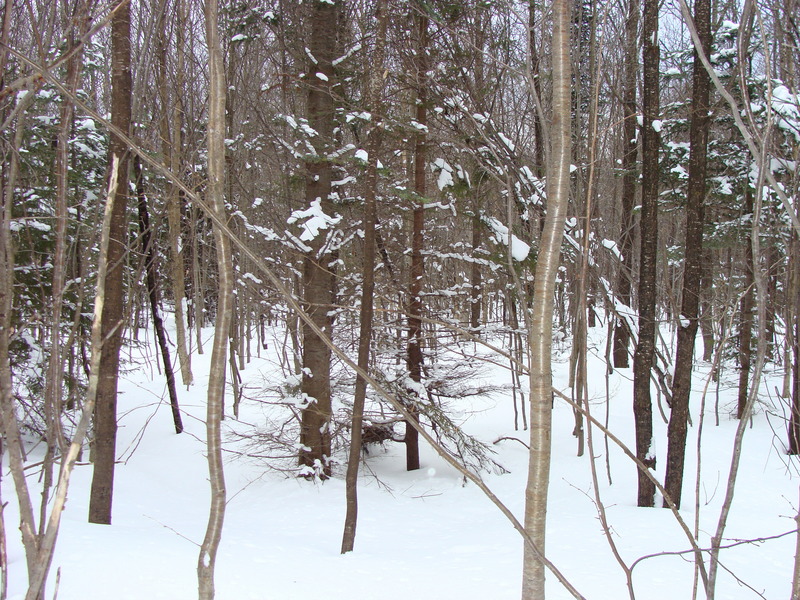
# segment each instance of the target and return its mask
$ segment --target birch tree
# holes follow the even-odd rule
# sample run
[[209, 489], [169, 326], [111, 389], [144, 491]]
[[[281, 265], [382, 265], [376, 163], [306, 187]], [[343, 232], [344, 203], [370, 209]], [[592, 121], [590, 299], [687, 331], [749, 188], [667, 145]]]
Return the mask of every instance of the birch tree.
[[[224, 407], [226, 359], [233, 306], [233, 265], [231, 244], [226, 233], [216, 224], [213, 231], [217, 254], [218, 292], [215, 332], [212, 350], [207, 397], [206, 428], [206, 440], [211, 499], [207, 529], [200, 551], [197, 565], [199, 598], [203, 600], [211, 600], [214, 596], [214, 571], [217, 552], [221, 537], [225, 512], [226, 492], [222, 456], [221, 423]], [[207, 141], [208, 149], [208, 196], [210, 208], [218, 222], [225, 222], [225, 82], [223, 58], [218, 26], [219, 12], [217, 0], [205, 0], [205, 23], [209, 70], [209, 96]]]
[[[550, 151], [547, 166], [547, 209], [536, 266], [533, 303], [529, 322], [530, 382], [530, 454], [525, 509], [525, 529], [540, 552], [544, 555], [548, 488], [550, 468], [552, 405], [552, 319], [555, 285], [560, 259], [560, 252], [569, 197], [569, 184], [571, 157], [570, 39], [570, 4], [568, 0], [553, 0], [552, 82], [552, 100], [553, 112], [550, 129]], [[524, 549], [522, 595], [523, 600], [536, 600], [545, 598], [545, 565], [527, 544]]]

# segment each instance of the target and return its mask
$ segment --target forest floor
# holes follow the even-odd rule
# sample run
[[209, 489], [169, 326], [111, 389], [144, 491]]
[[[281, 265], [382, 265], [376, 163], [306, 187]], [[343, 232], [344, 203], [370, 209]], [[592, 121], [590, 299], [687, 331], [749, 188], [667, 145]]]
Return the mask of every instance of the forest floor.
[[[216, 571], [216, 597], [221, 600], [365, 599], [518, 599], [520, 592], [522, 540], [506, 519], [479, 490], [423, 444], [421, 470], [406, 473], [403, 445], [391, 442], [372, 448], [364, 463], [359, 484], [359, 519], [354, 553], [339, 555], [345, 507], [344, 466], [331, 481], [313, 483], [267, 466], [257, 447], [239, 437], [257, 432], [276, 409], [260, 391], [282, 378], [275, 353], [284, 339], [278, 331], [261, 358], [253, 358], [242, 373], [245, 390], [238, 421], [226, 410], [227, 511]], [[86, 524], [91, 466], [82, 462], [75, 470], [46, 594], [61, 600], [183, 600], [197, 597], [196, 562], [206, 525], [209, 497], [203, 439], [206, 384], [210, 351], [192, 356], [195, 385], [179, 391], [186, 433], [174, 434], [164, 382], [155, 365], [155, 344], [149, 332], [140, 332], [141, 346], [127, 351], [121, 383], [118, 453], [112, 526]], [[785, 453], [785, 412], [775, 394], [783, 372], [769, 367], [755, 415], [745, 434], [741, 466], [725, 542], [718, 585], [717, 599], [789, 598], [797, 537], [793, 533], [754, 543], [737, 543], [793, 532], [798, 508], [798, 464]], [[589, 454], [577, 457], [573, 411], [565, 401], [555, 399], [546, 555], [588, 600], [629, 599], [624, 573], [611, 551], [597, 512]], [[613, 443], [607, 454], [603, 434], [593, 429], [593, 450], [600, 495], [620, 557], [633, 571], [634, 596], [641, 600], [692, 599], [694, 569], [689, 542], [669, 510], [636, 508], [636, 469]], [[716, 528], [727, 483], [735, 431], [736, 372], [732, 367], [707, 388], [700, 454], [702, 469], [697, 480], [697, 443], [701, 401], [710, 365], [699, 362], [694, 380], [682, 517], [691, 529], [699, 515], [700, 546], [707, 547]], [[492, 446], [507, 474], [482, 474], [489, 487], [522, 519], [527, 471], [527, 449], [509, 436], [527, 441], [527, 431], [515, 431], [511, 390], [489, 396], [464, 399], [451, 408], [466, 431]], [[633, 445], [631, 371], [622, 368], [608, 377], [608, 427], [627, 444]], [[17, 529], [17, 507], [5, 462], [3, 498], [9, 546], [9, 599], [23, 598], [25, 589], [25, 560]], [[589, 380], [592, 413], [603, 422], [606, 418], [605, 340], [598, 329], [591, 352]], [[654, 415], [658, 476], [663, 480], [667, 428], [656, 408]], [[562, 346], [555, 367], [555, 386], [567, 392], [568, 349]], [[571, 597], [552, 575], [548, 578], [548, 600]], [[510, 374], [496, 365], [488, 367], [488, 379], [507, 386]], [[32, 464], [43, 449], [31, 443], [29, 459]], [[719, 426], [715, 425], [714, 405], [719, 400]], [[37, 474], [30, 470], [30, 485], [35, 487]]]

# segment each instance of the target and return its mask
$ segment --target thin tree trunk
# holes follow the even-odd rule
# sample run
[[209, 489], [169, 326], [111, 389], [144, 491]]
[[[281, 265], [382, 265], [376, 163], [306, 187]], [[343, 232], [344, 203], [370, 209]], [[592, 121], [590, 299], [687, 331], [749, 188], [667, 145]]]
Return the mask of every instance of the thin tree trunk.
[[800, 454], [800, 237], [797, 232], [793, 232], [791, 246], [792, 250], [789, 255], [790, 282], [789, 289], [790, 296], [788, 302], [791, 306], [788, 312], [791, 316], [791, 320], [787, 322], [787, 328], [791, 329], [791, 370], [792, 374], [791, 397], [790, 403], [791, 407], [791, 414], [789, 428], [789, 453], [793, 455]]
[[[379, 0], [376, 6], [377, 31], [375, 48], [373, 52], [366, 99], [366, 107], [373, 115], [367, 141], [368, 163], [366, 181], [364, 217], [364, 241], [363, 274], [360, 314], [360, 328], [358, 348], [358, 366], [363, 372], [368, 372], [373, 317], [374, 275], [376, 259], [376, 229], [377, 213], [376, 200], [378, 179], [377, 174], [377, 158], [380, 147], [381, 132], [377, 121], [382, 112], [381, 92], [384, 66], [387, 21], [386, 0]], [[357, 483], [361, 452], [363, 415], [366, 393], [367, 381], [359, 374], [356, 381], [352, 420], [351, 438], [346, 477], [346, 512], [341, 550], [342, 554], [352, 551], [354, 547], [358, 515]]]
[[[427, 125], [427, 69], [428, 17], [425, 7], [417, 2], [414, 14], [415, 41], [416, 101], [415, 121], [423, 127], [416, 133], [414, 152], [414, 189], [416, 197], [412, 215], [411, 260], [407, 310], [408, 319], [407, 366], [410, 379], [416, 384], [420, 384], [422, 379], [423, 354], [422, 349], [422, 301], [421, 297], [424, 268], [422, 252], [424, 241], [424, 199], [426, 192], [426, 167], [427, 153], [426, 134], [422, 129]], [[405, 430], [406, 464], [409, 471], [419, 469], [419, 434], [408, 422]], [[413, 419], [418, 419], [419, 409], [412, 404], [407, 408]], [[420, 385], [416, 385], [414, 390], [410, 390], [410, 397], [417, 397]]]
[[[185, 304], [186, 292], [184, 255], [181, 249], [182, 221], [182, 212], [181, 207], [182, 195], [175, 185], [168, 185], [167, 211], [169, 234], [169, 246], [171, 262], [171, 277], [176, 333], [176, 344], [183, 385], [189, 387], [193, 381], [190, 356], [187, 349], [187, 342]], [[176, 92], [170, 118], [169, 113], [166, 72], [166, 51], [160, 55], [159, 85], [162, 108], [162, 137], [166, 167], [179, 171], [182, 167], [182, 133], [183, 107], [182, 94], [184, 89], [185, 63], [184, 33], [186, 26], [186, 12], [183, 0], [177, 0], [175, 11], [177, 16], [176, 31], [176, 47], [177, 63], [175, 68], [177, 80], [175, 88]], [[164, 21], [162, 19], [162, 36], [166, 36]], [[202, 326], [195, 321], [195, 325], [198, 329]]]
[[[119, 357], [124, 327], [124, 272], [127, 242], [128, 149], [124, 141], [112, 133], [109, 146], [112, 164], [116, 164], [117, 172], [114, 176], [117, 187], [113, 192], [114, 203], [107, 260], [109, 264], [102, 318], [102, 331], [103, 343], [99, 369], [98, 394], [95, 409], [94, 466], [89, 507], [89, 523], [111, 524], [117, 427], [117, 392], [119, 368]], [[126, 135], [131, 129], [131, 79], [130, 8], [129, 0], [122, 0], [111, 22], [112, 62], [112, 84], [111, 123]]]
[[29, 578], [35, 570], [39, 544], [33, 505], [24, 470], [24, 449], [20, 434], [20, 427], [15, 410], [9, 349], [11, 338], [13, 310], [14, 253], [11, 231], [11, 221], [14, 196], [19, 170], [19, 154], [26, 126], [25, 112], [33, 101], [34, 95], [29, 93], [17, 107], [18, 115], [12, 143], [8, 153], [10, 157], [8, 163], [3, 162], [2, 183], [2, 219], [0, 223], [0, 402], [3, 450], [7, 453], [10, 473], [14, 483], [19, 513], [19, 524]]
[[553, 112], [547, 178], [547, 209], [535, 274], [534, 295], [531, 317], [529, 321], [530, 369], [530, 453], [528, 479], [526, 488], [525, 527], [540, 556], [528, 544], [524, 548], [522, 594], [523, 600], [537, 600], [545, 598], [545, 566], [539, 557], [545, 555], [545, 534], [550, 465], [552, 404], [552, 319], [555, 287], [569, 194], [571, 135], [570, 111], [570, 4], [567, 0], [553, 0]]
[[[751, 233], [747, 232], [745, 248], [745, 271], [744, 284], [745, 288], [741, 299], [740, 306], [739, 356], [739, 380], [737, 410], [737, 418], [742, 419], [746, 407], [748, 394], [748, 386], [751, 367], [752, 345], [752, 337], [754, 285], [754, 268], [751, 237]], [[748, 182], [745, 191], [745, 202], [744, 213], [752, 218], [753, 208], [753, 194]]]
[[160, 312], [160, 291], [158, 279], [157, 253], [151, 230], [147, 202], [141, 170], [140, 160], [137, 155], [134, 160], [134, 170], [138, 200], [137, 204], [142, 248], [145, 264], [145, 274], [151, 315], [161, 354], [169, 394], [174, 426], [176, 433], [182, 433], [183, 427], [174, 374], [167, 337]]
[[[668, 432], [668, 447], [665, 488], [676, 506], [680, 508], [681, 502], [686, 441], [689, 413], [689, 404], [699, 311], [700, 283], [702, 274], [704, 207], [705, 201], [709, 111], [710, 79], [699, 57], [695, 51], [693, 70], [692, 110], [690, 129], [690, 144], [689, 175], [686, 208], [686, 235], [680, 321], [678, 325], [677, 344], [672, 390], [672, 401]], [[695, 0], [695, 25], [705, 52], [709, 51], [711, 44], [711, 0]]]
[[[632, 296], [634, 228], [634, 207], [638, 174], [636, 170], [638, 148], [637, 137], [637, 83], [639, 66], [638, 53], [638, 37], [640, 0], [629, 0], [626, 22], [626, 52], [624, 70], [623, 110], [624, 112], [623, 139], [621, 214], [620, 249], [622, 260], [617, 280], [617, 294], [620, 302], [630, 309], [632, 305]], [[613, 362], [615, 368], [628, 368], [629, 362], [630, 328], [618, 318], [614, 330]]]
[[[218, 280], [218, 294], [215, 329], [207, 394], [206, 439], [211, 499], [207, 529], [199, 554], [197, 567], [199, 600], [211, 600], [214, 596], [214, 571], [217, 552], [221, 538], [225, 513], [226, 495], [221, 442], [221, 423], [224, 406], [226, 359], [232, 313], [233, 291], [233, 264], [230, 240], [220, 228], [215, 225], [213, 232], [216, 247]], [[222, 50], [218, 29], [218, 0], [206, 0], [205, 7], [206, 38], [209, 54], [209, 95], [207, 144], [208, 148], [208, 200], [215, 215], [220, 221], [225, 221], [225, 97], [226, 89]]]
[[[657, 0], [644, 0], [642, 41], [643, 45], [643, 113], [642, 144], [643, 148], [642, 169], [643, 174], [640, 225], [640, 262], [638, 287], [639, 333], [633, 361], [636, 455], [641, 463], [651, 469], [655, 468], [656, 458], [652, 448], [653, 438], [651, 384], [651, 377], [655, 353], [656, 325], [656, 271], [658, 232], [658, 158], [660, 142], [660, 134], [652, 125], [659, 117], [659, 71], [660, 53], [658, 43], [658, 11], [659, 4]], [[649, 477], [637, 465], [638, 479], [638, 507], [649, 507], [654, 505], [655, 487]]]

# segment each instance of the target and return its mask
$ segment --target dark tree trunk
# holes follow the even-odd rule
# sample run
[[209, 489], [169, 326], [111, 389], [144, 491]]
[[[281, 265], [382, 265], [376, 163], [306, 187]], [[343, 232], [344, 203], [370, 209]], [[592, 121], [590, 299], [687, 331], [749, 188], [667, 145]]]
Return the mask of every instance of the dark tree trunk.
[[[692, 112], [691, 116], [689, 174], [686, 209], [686, 236], [681, 306], [672, 392], [672, 403], [668, 431], [668, 448], [665, 487], [667, 493], [676, 506], [680, 508], [693, 365], [699, 310], [700, 284], [702, 272], [704, 208], [706, 189], [707, 144], [708, 140], [710, 79], [699, 57], [695, 51], [693, 73]], [[711, 45], [711, 0], [696, 0], [694, 20], [704, 51], [707, 56]]]
[[[536, 0], [530, 0], [528, 17], [529, 37], [530, 75], [532, 79], [534, 93], [541, 102], [540, 60], [537, 48], [536, 39]], [[545, 145], [546, 141], [544, 138], [541, 116], [538, 110], [534, 109], [532, 117], [533, 122], [534, 146], [534, 172], [537, 178], [542, 179], [545, 173]], [[539, 231], [542, 225], [540, 224]]]
[[[377, 118], [373, 118], [367, 140], [368, 161], [364, 213], [364, 239], [363, 276], [360, 315], [360, 326], [358, 350], [358, 367], [364, 371], [368, 371], [373, 317], [374, 275], [376, 259], [377, 186], [378, 182], [377, 164], [381, 133], [377, 123]], [[363, 414], [366, 394], [367, 381], [359, 374], [356, 381], [353, 408], [351, 442], [346, 478], [346, 501], [347, 505], [341, 550], [342, 554], [352, 551], [354, 547], [358, 514], [357, 483], [362, 441]], [[376, 116], [382, 113], [381, 90], [383, 78], [387, 21], [386, 0], [379, 0], [376, 7], [377, 32], [372, 68], [369, 74], [366, 107]]]
[[138, 213], [142, 252], [144, 257], [146, 282], [151, 315], [161, 353], [170, 401], [174, 426], [177, 433], [182, 433], [183, 427], [174, 374], [167, 337], [160, 312], [160, 290], [158, 276], [157, 253], [151, 230], [147, 200], [141, 170], [140, 160], [138, 156], [134, 158], [134, 172], [136, 184]]
[[[654, 469], [656, 460], [652, 447], [653, 426], [652, 421], [651, 375], [655, 353], [656, 318], [656, 268], [658, 235], [657, 231], [658, 215], [657, 203], [658, 193], [658, 159], [660, 135], [652, 126], [653, 121], [659, 118], [659, 71], [660, 53], [658, 43], [658, 0], [644, 0], [643, 27], [643, 110], [642, 207], [640, 221], [640, 269], [638, 286], [639, 336], [634, 355], [634, 412], [636, 436], [636, 456], [647, 468]], [[655, 485], [640, 468], [638, 474], [638, 506], [646, 507], [654, 505]]]
[[[629, 0], [626, 24], [626, 48], [623, 100], [624, 121], [623, 132], [624, 136], [622, 166], [623, 170], [621, 204], [621, 217], [620, 250], [622, 261], [617, 281], [617, 294], [621, 303], [630, 308], [632, 304], [633, 250], [634, 239], [633, 230], [634, 221], [633, 214], [638, 175], [636, 170], [638, 146], [637, 141], [637, 117], [638, 111], [636, 98], [639, 63], [638, 58], [638, 37], [640, 0]], [[613, 352], [614, 368], [627, 368], [629, 363], [630, 328], [627, 324], [618, 321], [615, 326]]]
[[[101, 524], [111, 524], [117, 425], [116, 414], [120, 348], [123, 334], [124, 276], [125, 257], [127, 250], [127, 223], [126, 212], [128, 192], [128, 150], [124, 141], [112, 133], [110, 139], [111, 186], [110, 193], [114, 198], [108, 255], [108, 269], [105, 300], [101, 318], [102, 351], [100, 360], [97, 399], [95, 409], [94, 469], [90, 495], [89, 522]], [[112, 75], [111, 122], [122, 132], [129, 133], [131, 126], [131, 97], [132, 91], [130, 25], [130, 4], [124, 0], [114, 14], [111, 25], [112, 61]]]
[[[308, 48], [317, 62], [310, 67], [307, 107], [309, 124], [319, 134], [312, 139], [316, 155], [306, 162], [306, 200], [309, 205], [318, 201], [325, 214], [332, 215], [335, 208], [331, 199], [332, 164], [325, 158], [330, 152], [334, 139], [335, 102], [332, 94], [335, 72], [333, 62], [337, 57], [337, 39], [341, 22], [339, 17], [340, 2], [315, 0], [310, 6], [311, 35]], [[331, 351], [304, 321], [302, 357], [303, 370], [301, 390], [308, 402], [302, 414], [300, 440], [302, 447], [299, 458], [300, 464], [312, 469], [322, 477], [330, 477], [331, 433], [329, 428], [331, 413], [331, 392], [330, 385]], [[317, 327], [330, 338], [333, 323], [329, 312], [333, 303], [336, 280], [331, 264], [333, 256], [327, 242], [330, 235], [323, 230], [307, 245], [312, 249], [303, 257], [303, 305]], [[315, 77], [318, 72], [324, 77]]]
[[[751, 235], [749, 229], [744, 243], [745, 257], [745, 276], [744, 281], [745, 289], [740, 302], [739, 357], [739, 382], [737, 408], [737, 418], [741, 419], [744, 415], [748, 399], [752, 352], [752, 334], [754, 299], [754, 271]], [[752, 217], [753, 211], [753, 194], [748, 183], [745, 192], [745, 214]]]
[[793, 455], [800, 454], [800, 238], [795, 230], [792, 235], [792, 251], [790, 255], [790, 295], [788, 299], [792, 306], [789, 312], [792, 316], [793, 322], [786, 325], [793, 329], [792, 342], [792, 362], [791, 415], [789, 429], [789, 453]]
[[[411, 262], [407, 312], [408, 316], [407, 366], [410, 379], [417, 384], [421, 383], [423, 362], [422, 341], [422, 304], [421, 295], [424, 270], [422, 251], [424, 236], [424, 199], [426, 192], [426, 159], [427, 153], [426, 136], [423, 131], [419, 131], [416, 136], [414, 152], [414, 188], [416, 196], [412, 218]], [[427, 60], [428, 16], [424, 6], [418, 5], [415, 14], [415, 32], [416, 38], [415, 51], [416, 79], [417, 91], [415, 120], [424, 127], [427, 123]], [[407, 422], [405, 436], [407, 470], [415, 470], [420, 468], [418, 432]], [[407, 408], [411, 416], [416, 419], [419, 413], [417, 406], [411, 405]], [[412, 398], [418, 396], [418, 387], [409, 391]]]

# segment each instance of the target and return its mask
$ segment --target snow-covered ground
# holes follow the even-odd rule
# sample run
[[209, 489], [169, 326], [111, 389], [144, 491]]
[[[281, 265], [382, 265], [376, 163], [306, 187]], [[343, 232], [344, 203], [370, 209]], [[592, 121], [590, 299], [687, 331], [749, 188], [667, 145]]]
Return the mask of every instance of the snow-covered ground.
[[[216, 597], [222, 600], [356, 599], [510, 599], [519, 598], [522, 548], [521, 536], [475, 486], [467, 483], [429, 448], [423, 448], [421, 471], [405, 472], [402, 444], [389, 443], [369, 455], [359, 483], [359, 518], [355, 552], [343, 556], [339, 554], [345, 505], [344, 484], [340, 476], [320, 485], [265, 468], [264, 463], [229, 451], [226, 464], [228, 506], [216, 574]], [[59, 600], [190, 599], [196, 597], [196, 560], [207, 521], [208, 499], [203, 417], [209, 353], [192, 357], [196, 385], [180, 392], [186, 433], [174, 434], [163, 379], [135, 350], [132, 356], [141, 367], [124, 374], [121, 384], [119, 434], [113, 526], [90, 525], [86, 522], [91, 465], [81, 463], [75, 470], [48, 586], [48, 598], [57, 588]], [[594, 499], [589, 456], [577, 457], [572, 408], [558, 399], [554, 408], [553, 455], [549, 501], [547, 555], [587, 599], [595, 600], [628, 598], [624, 574], [614, 557], [602, 529]], [[794, 531], [798, 500], [797, 466], [784, 452], [785, 427], [772, 390], [780, 381], [780, 372], [768, 373], [761, 404], [746, 434], [736, 495], [725, 536], [727, 544]], [[648, 555], [689, 550], [690, 545], [669, 510], [636, 508], [636, 470], [613, 443], [608, 457], [613, 484], [609, 486], [603, 436], [595, 429], [593, 440], [602, 500], [620, 556], [629, 565]], [[717, 599], [789, 598], [796, 540], [795, 534], [756, 543], [744, 543], [723, 552]], [[709, 387], [701, 453], [702, 469], [698, 495], [700, 544], [707, 547], [718, 520], [726, 484], [737, 422], [730, 417], [736, 397], [731, 369], [720, 384], [720, 426], [714, 426], [715, 383]], [[640, 560], [632, 573], [637, 598], [644, 600], [691, 599], [694, 569], [690, 554], [668, 554]], [[464, 428], [490, 444], [503, 435], [526, 440], [527, 432], [514, 430], [511, 393], [463, 401]], [[502, 475], [484, 474], [488, 486], [522, 519], [528, 450], [513, 439], [496, 444], [497, 460], [511, 472]], [[3, 493], [9, 545], [9, 598], [23, 598], [26, 585], [25, 560], [16, 526], [17, 509], [9, 474], [3, 473]], [[699, 404], [708, 366], [701, 363], [695, 382], [682, 516], [694, 528]], [[610, 376], [610, 429], [632, 446], [633, 430], [630, 370], [621, 370]], [[276, 382], [274, 355], [279, 335], [261, 359], [254, 359], [242, 373], [250, 395], [266, 381]], [[595, 357], [589, 368], [593, 412], [605, 420], [605, 378], [603, 365]], [[225, 427], [242, 433], [263, 421], [263, 404], [244, 400], [239, 422], [228, 416]], [[656, 448], [662, 480], [666, 449], [666, 426], [655, 409]], [[548, 585], [548, 600], [571, 597], [551, 575]], [[556, 386], [565, 389], [567, 362], [559, 359], [556, 369]], [[509, 374], [495, 367], [492, 375], [505, 383]], [[241, 442], [228, 441], [227, 450], [242, 451]]]

